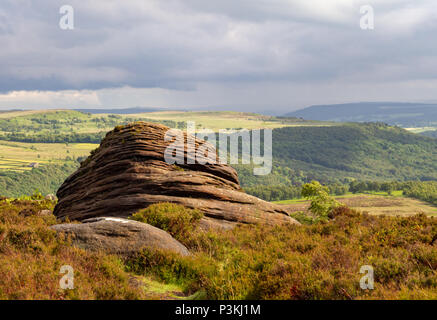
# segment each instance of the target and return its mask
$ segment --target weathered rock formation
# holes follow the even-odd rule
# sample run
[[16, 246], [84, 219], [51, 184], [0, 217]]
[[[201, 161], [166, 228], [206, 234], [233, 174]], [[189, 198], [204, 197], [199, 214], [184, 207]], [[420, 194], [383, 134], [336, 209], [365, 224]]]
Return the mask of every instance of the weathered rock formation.
[[88, 219], [79, 224], [61, 224], [50, 227], [59, 233], [63, 233], [71, 238], [74, 246], [93, 251], [102, 251], [112, 254], [118, 254], [124, 256], [129, 256], [145, 248], [166, 250], [186, 256], [190, 254], [187, 248], [166, 232], [148, 224], [132, 220], [109, 217], [96, 218]]
[[[138, 122], [133, 124], [117, 127], [106, 135], [99, 148], [93, 152], [87, 160], [82, 163], [80, 168], [66, 180], [57, 193], [59, 201], [54, 211], [55, 216], [62, 219], [79, 220], [104, 216], [125, 217], [154, 203], [167, 202], [178, 203], [190, 208], [197, 208], [204, 212], [207, 225], [223, 223], [227, 227], [230, 222], [275, 224], [280, 223], [298, 223], [282, 208], [242, 192], [236, 172], [233, 168], [225, 164], [205, 164], [197, 158], [196, 164], [187, 164], [194, 160], [192, 153], [187, 151], [186, 143], [181, 145], [185, 164], [168, 164], [164, 158], [164, 152], [173, 140], [165, 141], [165, 135], [169, 128], [165, 126], [152, 123]], [[203, 140], [195, 139], [196, 151], [204, 144]], [[215, 158], [215, 154], [206, 154], [203, 160]], [[187, 135], [183, 133], [186, 140]]]

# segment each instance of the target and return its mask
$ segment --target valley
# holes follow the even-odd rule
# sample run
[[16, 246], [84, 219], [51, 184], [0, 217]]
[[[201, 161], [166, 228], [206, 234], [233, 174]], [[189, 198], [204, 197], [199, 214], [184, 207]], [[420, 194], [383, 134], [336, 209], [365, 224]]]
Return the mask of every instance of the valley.
[[[48, 110], [44, 111], [13, 111], [0, 113], [0, 186], [5, 186], [1, 193], [8, 196], [20, 196], [20, 189], [28, 193], [30, 181], [36, 175], [44, 177], [44, 185], [34, 184], [34, 188], [49, 193], [56, 193], [56, 183], [46, 183], [52, 180], [60, 181], [57, 177], [44, 176], [51, 172], [64, 172], [62, 176], [67, 176], [94, 150], [107, 132], [116, 126], [136, 121], [145, 121], [161, 123], [170, 127], [184, 129], [187, 121], [195, 121], [197, 128], [228, 129], [249, 128], [247, 129], [268, 128], [273, 129], [273, 169], [271, 174], [266, 176], [253, 176], [251, 165], [234, 165], [238, 172], [242, 187], [251, 190], [257, 187], [271, 188], [275, 187], [286, 188], [317, 180], [325, 184], [347, 185], [352, 181], [372, 180], [379, 181], [437, 180], [437, 139], [423, 137], [400, 128], [377, 124], [336, 123], [319, 121], [309, 121], [296, 118], [280, 118], [240, 112], [193, 112], [159, 111], [137, 114], [92, 114], [69, 110]], [[12, 182], [5, 181], [12, 176], [19, 179], [21, 187]]]
[[[53, 110], [45, 112], [0, 113], [0, 196], [0, 233], [7, 235], [1, 243], [3, 249], [13, 252], [14, 259], [0, 253], [0, 270], [5, 276], [0, 282], [0, 298], [87, 299], [160, 299], [171, 300], [214, 299], [395, 299], [436, 298], [433, 285], [429, 283], [429, 272], [434, 272], [434, 219], [437, 215], [437, 140], [389, 125], [369, 123], [339, 123], [270, 117], [247, 113], [221, 112], [156, 112], [140, 114], [86, 114], [76, 111]], [[81, 181], [82, 174], [92, 177], [94, 170], [86, 169], [89, 162], [83, 162], [91, 154], [97, 158], [102, 151], [95, 151], [108, 131], [115, 129], [108, 139], [108, 146], [118, 146], [119, 153], [130, 145], [129, 164], [135, 173], [142, 165], [139, 143], [125, 141], [124, 137], [138, 137], [142, 130], [126, 132], [126, 124], [138, 121], [158, 123], [174, 128], [184, 129], [187, 121], [195, 121], [198, 129], [247, 129], [269, 128], [273, 130], [273, 171], [268, 176], [253, 176], [252, 165], [234, 164], [242, 188], [256, 199], [238, 191], [214, 188], [203, 181], [200, 187], [192, 186], [192, 180], [205, 179], [200, 171], [185, 172], [188, 168], [167, 168], [166, 177], [174, 176], [177, 184], [150, 178], [146, 189], [142, 187], [144, 175], [129, 182], [116, 173], [127, 168], [127, 161], [118, 163], [117, 150], [109, 162], [115, 167], [94, 180], [94, 186]], [[65, 242], [54, 236], [55, 228], [91, 228], [87, 222], [67, 224], [61, 218], [62, 214], [80, 220], [84, 206], [98, 215], [100, 201], [112, 201], [113, 197], [133, 187], [135, 191], [128, 203], [138, 203], [126, 220], [112, 218], [111, 223], [127, 226], [133, 220], [144, 225], [152, 225], [191, 252], [191, 256], [180, 256], [163, 251], [144, 248], [131, 256], [121, 256], [84, 249], [93, 243], [89, 240], [74, 248], [75, 242]], [[78, 289], [60, 292], [57, 288], [59, 266], [67, 257], [82, 275], [77, 281]], [[372, 264], [378, 271], [376, 291], [366, 292], [357, 287], [360, 275], [357, 271], [364, 262]], [[80, 167], [82, 162], [85, 169], [65, 186], [58, 202], [44, 196], [54, 194], [67, 178]], [[187, 206], [196, 205], [196, 209], [169, 203], [158, 203], [141, 210], [138, 200], [154, 202], [157, 198], [181, 201]], [[303, 195], [303, 189], [315, 180], [322, 181], [311, 199]], [[234, 226], [236, 200], [246, 213], [238, 217], [248, 224]], [[107, 175], [119, 186], [101, 189], [100, 183]], [[14, 278], [14, 274], [32, 284], [26, 289]], [[218, 218], [214, 209], [219, 197], [221, 210]], [[31, 271], [18, 263], [25, 258]], [[123, 243], [108, 239], [105, 244], [119, 245]], [[46, 286], [39, 290], [41, 273]], [[205, 232], [204, 227], [213, 225], [217, 227]], [[190, 193], [194, 194], [184, 199], [179, 195]], [[153, 191], [153, 183], [163, 194]], [[261, 217], [264, 224], [253, 223]], [[78, 206], [74, 216], [71, 206]], [[202, 203], [204, 213], [197, 210]], [[151, 166], [144, 172], [154, 172]], [[281, 226], [284, 220], [293, 222]], [[150, 143], [152, 149], [160, 144]], [[232, 181], [227, 188], [235, 188]], [[173, 186], [163, 190], [162, 185]]]

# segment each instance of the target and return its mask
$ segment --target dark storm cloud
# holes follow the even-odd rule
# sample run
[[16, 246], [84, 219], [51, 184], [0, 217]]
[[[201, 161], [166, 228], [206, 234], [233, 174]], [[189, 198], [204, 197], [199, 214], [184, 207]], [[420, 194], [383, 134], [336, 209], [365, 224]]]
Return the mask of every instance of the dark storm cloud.
[[[385, 0], [381, 1], [325, 0], [242, 0], [238, 1], [172, 0], [88, 1], [70, 0], [69, 4], [75, 9], [75, 31], [64, 31], [59, 28], [59, 8], [66, 2], [54, 0], [37, 1], [15, 0], [3, 0], [0, 4], [0, 92], [18, 90], [42, 90], [51, 91], [113, 88], [127, 86], [135, 88], [159, 88], [183, 90], [193, 90], [200, 84], [216, 84], [222, 86], [228, 83], [256, 84], [260, 82], [281, 83], [324, 83], [328, 82], [371, 83], [436, 79], [437, 67], [435, 35], [437, 31], [436, 16], [437, 8], [433, 0]], [[375, 31], [364, 31], [359, 28], [359, 6], [370, 3], [375, 7]]]

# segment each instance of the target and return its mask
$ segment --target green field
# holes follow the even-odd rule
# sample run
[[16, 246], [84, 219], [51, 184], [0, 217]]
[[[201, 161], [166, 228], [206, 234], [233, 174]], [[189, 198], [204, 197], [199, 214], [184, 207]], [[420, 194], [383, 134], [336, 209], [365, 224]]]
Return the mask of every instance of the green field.
[[[411, 216], [422, 212], [428, 216], [437, 216], [437, 207], [423, 201], [402, 196], [402, 191], [395, 191], [391, 196], [384, 192], [373, 193], [353, 194], [350, 193], [345, 195], [335, 197], [336, 200], [354, 209], [376, 215], [399, 216]], [[293, 200], [278, 201], [274, 203], [282, 205], [292, 212], [308, 210], [309, 205], [309, 201], [302, 199], [291, 199]]]
[[331, 124], [314, 121], [306, 121], [299, 119], [287, 118], [285, 119], [251, 113], [233, 112], [184, 112], [172, 111], [121, 115], [115, 114], [92, 114], [69, 110], [31, 110], [27, 111], [0, 112], [0, 170], [21, 172], [31, 170], [31, 163], [40, 166], [51, 164], [60, 164], [64, 162], [88, 155], [90, 151], [98, 147], [99, 141], [106, 133], [118, 125], [136, 121], [150, 121], [162, 123], [170, 127], [185, 128], [187, 121], [194, 121], [197, 128], [206, 128], [214, 130], [225, 129], [233, 129], [280, 128], [286, 126], [323, 126]]
[[[306, 121], [298, 119], [282, 119], [250, 113], [232, 112], [159, 112], [123, 115], [109, 114], [91, 114], [68, 110], [33, 110], [29, 111], [0, 112], [0, 170], [15, 171], [26, 171], [31, 170], [30, 164], [36, 163], [40, 166], [51, 163], [59, 164], [65, 160], [76, 159], [87, 155], [98, 146], [98, 142], [106, 133], [118, 125], [136, 121], [149, 121], [160, 122], [171, 127], [184, 128], [186, 121], [194, 121], [198, 128], [209, 128], [213, 130], [244, 128], [248, 129], [263, 128], [277, 128], [287, 126], [314, 126], [321, 125], [320, 122]], [[91, 141], [96, 143], [68, 143], [73, 139]], [[65, 141], [67, 143], [51, 143], [55, 141]], [[74, 134], [79, 135], [69, 139]], [[32, 139], [36, 142], [26, 142]]]
[[[182, 121], [194, 121], [199, 127], [213, 130], [228, 129], [238, 129], [242, 128], [250, 130], [250, 129], [269, 128], [279, 128], [289, 126], [327, 126], [332, 125], [332, 123], [316, 121], [306, 121], [298, 119], [281, 119], [274, 117], [250, 113], [226, 111], [222, 112], [183, 112], [170, 111], [166, 112], [157, 112], [147, 113], [147, 118], [155, 120], [169, 120], [177, 122]], [[138, 117], [142, 114], [130, 115]]]
[[[362, 196], [370, 196], [374, 195], [375, 196], [396, 197], [402, 197], [403, 195], [403, 191], [401, 190], [395, 190], [397, 191], [393, 191], [390, 195], [386, 192], [373, 192], [359, 193], [355, 193], [349, 192], [343, 195], [339, 196], [333, 196], [336, 200], [341, 199], [354, 198]], [[285, 204], [283, 205], [298, 203], [304, 203], [308, 201], [305, 199], [299, 198], [297, 199], [293, 199], [277, 201], [273, 201], [274, 203], [279, 204]]]
[[21, 171], [27, 171], [32, 169], [30, 166], [31, 163], [37, 163], [41, 166], [49, 164], [60, 164], [68, 160], [72, 160], [89, 155], [90, 151], [98, 147], [98, 144], [88, 144], [84, 143], [72, 144], [50, 143], [27, 143], [3, 141], [0, 140], [0, 170]]
[[65, 111], [67, 110], [63, 110], [59, 109], [60, 110], [36, 110], [16, 111], [10, 111], [0, 112], [0, 119], [8, 119], [17, 117], [28, 116], [39, 114], [47, 114], [55, 112], [55, 113], [61, 111]]
[[69, 110], [47, 110], [43, 111], [17, 111], [0, 113], [0, 133], [37, 133], [50, 132], [55, 134], [80, 133], [88, 133], [105, 132], [110, 130], [117, 125], [123, 124], [136, 121], [148, 121], [161, 122], [172, 127], [184, 128], [184, 123], [188, 121], [194, 121], [197, 127], [212, 129], [212, 130], [245, 128], [246, 129], [269, 128], [278, 128], [286, 126], [324, 126], [332, 124], [318, 121], [306, 121], [301, 119], [291, 118], [279, 118], [251, 113], [235, 112], [181, 112], [176, 111], [158, 112], [134, 114], [92, 114]]
[[404, 128], [407, 130], [411, 132], [420, 134], [421, 133], [429, 131], [433, 131], [437, 130], [437, 127], [419, 127], [415, 128]]
[[[382, 124], [335, 123], [303, 120], [298, 118], [289, 118], [266, 116], [252, 113], [234, 112], [193, 112], [171, 111], [134, 114], [92, 114], [69, 110], [47, 110], [45, 111], [17, 111], [0, 113], [0, 175], [7, 176], [9, 180], [0, 178], [7, 191], [11, 189], [12, 181], [28, 184], [29, 179], [34, 179], [34, 175], [28, 175], [21, 180], [16, 176], [11, 177], [8, 173], [23, 173], [32, 172], [32, 166], [47, 167], [45, 174], [68, 176], [91, 150], [95, 149], [107, 132], [117, 126], [136, 121], [147, 121], [164, 124], [172, 128], [186, 129], [186, 121], [194, 121], [198, 128], [223, 129], [240, 129], [273, 128], [273, 154], [272, 173], [266, 176], [254, 176], [251, 165], [233, 165], [237, 170], [242, 187], [247, 188], [279, 187], [298, 186], [313, 180], [326, 184], [348, 185], [351, 181], [377, 181], [381, 182], [396, 181], [437, 180], [436, 170], [437, 140], [411, 133], [403, 129]], [[263, 190], [251, 190], [267, 200], [276, 200], [292, 198], [280, 190], [271, 190], [271, 195], [261, 196]], [[54, 193], [59, 185], [59, 177], [51, 176], [44, 180], [44, 189]], [[16, 195], [20, 188], [16, 184], [10, 194]], [[62, 167], [65, 163], [69, 166], [62, 168], [50, 169], [50, 165]], [[275, 192], [283, 195], [274, 196]]]

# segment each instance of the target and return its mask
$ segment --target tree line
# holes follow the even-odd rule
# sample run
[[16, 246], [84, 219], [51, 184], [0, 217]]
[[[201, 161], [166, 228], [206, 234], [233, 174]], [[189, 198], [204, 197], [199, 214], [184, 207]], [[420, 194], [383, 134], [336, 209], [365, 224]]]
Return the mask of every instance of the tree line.
[[[348, 184], [327, 184], [326, 186], [330, 195], [340, 196], [349, 193], [357, 194], [359, 193], [380, 192], [384, 192], [390, 195], [395, 191], [401, 191], [404, 196], [421, 200], [437, 206], [437, 181], [415, 181], [399, 182], [395, 181], [389, 182], [367, 181], [353, 181]], [[245, 192], [252, 195], [267, 201], [278, 201], [296, 199], [300, 199], [302, 192], [302, 185], [282, 185], [272, 186], [258, 185], [244, 188]]]

